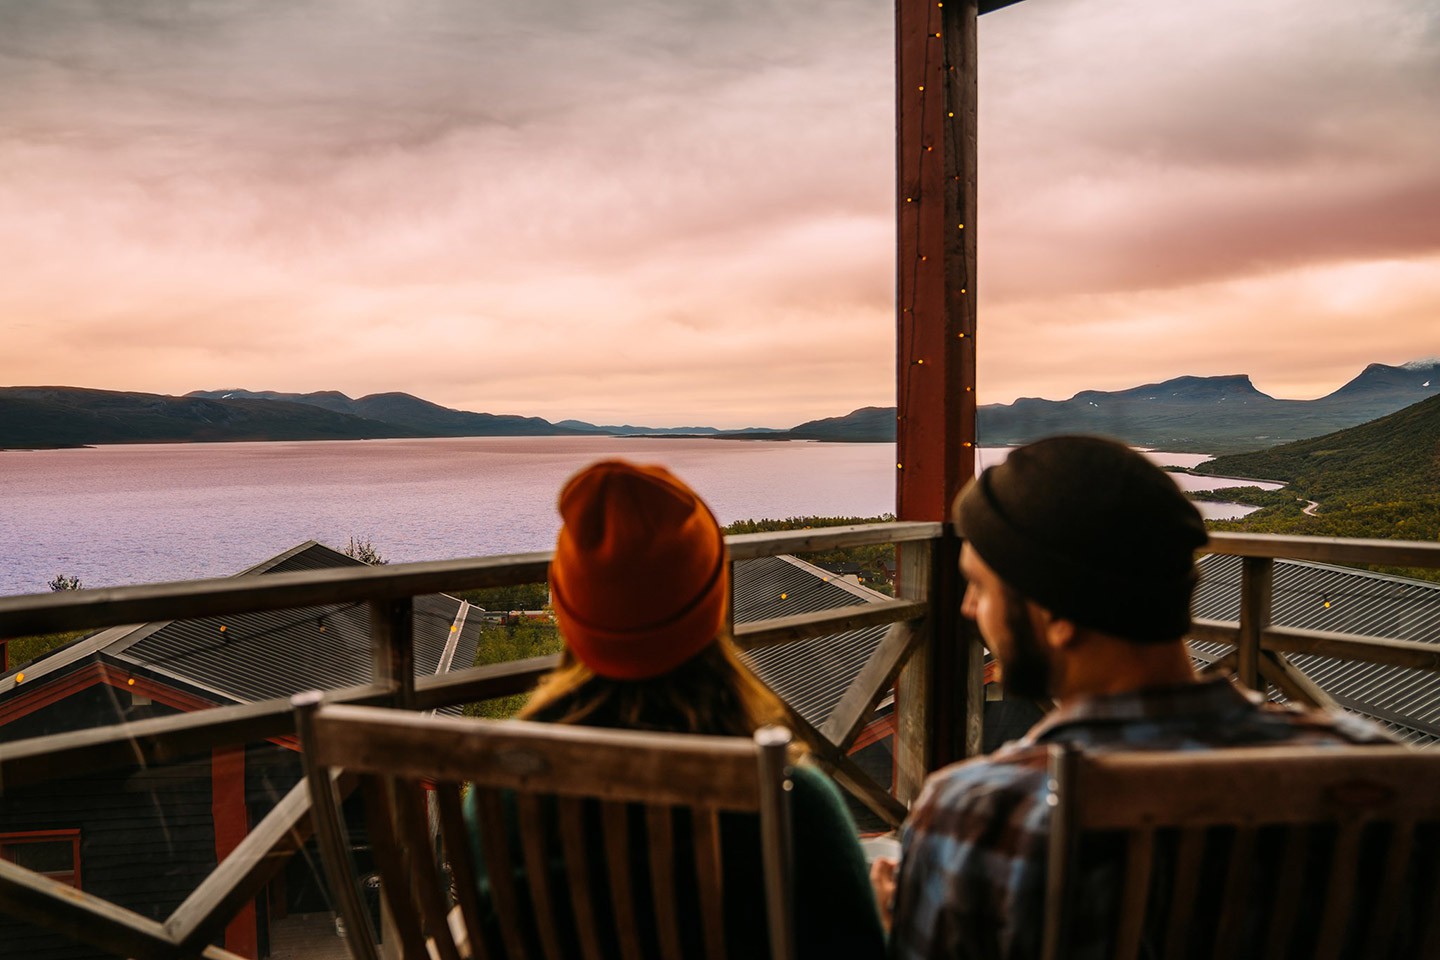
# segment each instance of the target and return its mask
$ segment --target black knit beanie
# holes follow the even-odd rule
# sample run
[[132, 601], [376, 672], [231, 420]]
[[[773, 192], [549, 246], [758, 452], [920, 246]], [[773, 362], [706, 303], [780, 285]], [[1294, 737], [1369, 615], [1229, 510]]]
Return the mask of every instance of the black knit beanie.
[[987, 470], [958, 495], [951, 515], [958, 532], [1006, 583], [1059, 617], [1136, 642], [1164, 642], [1181, 638], [1191, 627], [1190, 602], [1198, 578], [1193, 553], [1208, 541], [1200, 514], [1168, 475], [1140, 454], [1119, 443], [1095, 437], [1065, 436], [1039, 441], [1013, 450], [1004, 462]]

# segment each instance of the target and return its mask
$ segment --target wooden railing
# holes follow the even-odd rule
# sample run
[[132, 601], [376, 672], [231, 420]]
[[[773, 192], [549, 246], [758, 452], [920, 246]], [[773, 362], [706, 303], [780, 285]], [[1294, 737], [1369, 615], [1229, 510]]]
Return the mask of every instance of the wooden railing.
[[[366, 603], [371, 607], [373, 677], [369, 684], [327, 691], [326, 700], [429, 710], [522, 692], [554, 665], [555, 657], [540, 657], [416, 679], [411, 628], [414, 596], [542, 581], [550, 555], [536, 553], [490, 558], [274, 574], [0, 599], [0, 637], [340, 603]], [[729, 537], [734, 560], [892, 542], [898, 546], [901, 598], [742, 625], [733, 631], [740, 647], [757, 648], [888, 623], [889, 630], [821, 729], [791, 710], [790, 721], [817, 761], [845, 788], [892, 824], [904, 817], [905, 804], [861, 771], [845, 753], [914, 652], [956, 640], [932, 635], [931, 604], [958, 604], [959, 597], [931, 594], [931, 584], [941, 582], [931, 556], [954, 557], [954, 543], [939, 523], [892, 523]], [[309, 797], [302, 780], [166, 920], [161, 923], [0, 860], [0, 910], [117, 954], [137, 958], [206, 957], [221, 960], [235, 956], [211, 945], [236, 913], [259, 893], [309, 835]], [[1328, 698], [1286, 661], [1285, 654], [1300, 652], [1440, 671], [1440, 644], [1283, 629], [1270, 624], [1271, 577], [1275, 558], [1440, 568], [1440, 544], [1216, 534], [1209, 550], [1244, 557], [1240, 622], [1198, 622], [1194, 637], [1232, 644], [1234, 670], [1251, 687], [1271, 682], [1293, 697], [1325, 706]], [[74, 772], [163, 763], [217, 748], [234, 747], [295, 732], [289, 702], [273, 700], [0, 744], [0, 790], [8, 791]], [[983, 698], [971, 668], [953, 695], [966, 701], [960, 711], [936, 712], [918, 696], [900, 702], [901, 713], [962, 717], [977, 724]], [[905, 690], [944, 692], [946, 685], [906, 678]], [[922, 656], [911, 671], [927, 669]]]
[[1308, 654], [1440, 672], [1440, 635], [1432, 642], [1374, 637], [1275, 626], [1271, 621], [1275, 560], [1288, 559], [1347, 565], [1368, 564], [1427, 569], [1440, 569], [1440, 543], [1222, 533], [1212, 534], [1209, 552], [1242, 557], [1240, 618], [1238, 623], [1197, 619], [1191, 637], [1231, 645], [1234, 651], [1211, 666], [1218, 669], [1232, 669], [1241, 684], [1259, 691], [1272, 684], [1291, 699], [1325, 709], [1336, 709], [1333, 699], [1287, 661], [1287, 654]]
[[[412, 626], [414, 596], [544, 581], [550, 556], [547, 552], [477, 559], [297, 572], [0, 599], [0, 637], [343, 603], [368, 603], [372, 628], [372, 682], [326, 692], [326, 700], [430, 710], [529, 690], [557, 661], [548, 656], [415, 678]], [[235, 955], [212, 945], [234, 915], [260, 892], [309, 836], [309, 796], [303, 781], [296, 785], [163, 923], [0, 860], [0, 911], [125, 957], [146, 958], [201, 956], [222, 960]], [[908, 597], [740, 625], [733, 631], [739, 647], [758, 648], [889, 623], [890, 628], [821, 731], [791, 709], [789, 721], [815, 758], [834, 778], [892, 824], [904, 817], [905, 806], [862, 771], [845, 754], [912, 650], [927, 640], [927, 586], [908, 587]], [[289, 701], [279, 699], [46, 736], [0, 745], [0, 790], [8, 791], [85, 770], [159, 764], [218, 748], [234, 747], [295, 733]], [[727, 540], [733, 560], [894, 542], [910, 571], [929, 571], [928, 552], [943, 532], [939, 523], [891, 523], [734, 536]]]

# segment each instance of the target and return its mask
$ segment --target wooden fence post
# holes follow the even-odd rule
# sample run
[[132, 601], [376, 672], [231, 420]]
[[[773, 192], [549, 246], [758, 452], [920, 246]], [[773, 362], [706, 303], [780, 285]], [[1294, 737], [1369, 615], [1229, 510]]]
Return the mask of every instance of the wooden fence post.
[[[897, 140], [897, 517], [909, 520], [945, 521], [953, 498], [974, 473], [976, 446], [975, 353], [977, 63], [977, 1], [896, 0]], [[923, 590], [930, 600], [929, 634], [903, 672], [897, 690], [897, 783], [901, 800], [912, 799], [924, 774], [979, 747], [980, 702], [969, 703], [980, 688], [974, 639], [962, 635], [959, 614], [958, 542], [948, 533], [934, 543], [921, 571], [918, 550], [900, 550], [898, 567], [903, 595], [913, 598]]]
[[1267, 557], [1243, 557], [1242, 563], [1241, 601], [1239, 633], [1237, 648], [1237, 672], [1240, 683], [1251, 689], [1263, 692], [1265, 683], [1261, 677], [1260, 655], [1263, 631], [1270, 626], [1272, 609], [1274, 560]]

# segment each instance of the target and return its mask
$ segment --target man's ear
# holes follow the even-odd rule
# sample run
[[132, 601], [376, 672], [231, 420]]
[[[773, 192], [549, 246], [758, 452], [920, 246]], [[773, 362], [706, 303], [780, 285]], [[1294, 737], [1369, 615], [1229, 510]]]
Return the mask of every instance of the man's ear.
[[1031, 604], [1032, 621], [1037, 635], [1047, 647], [1053, 650], [1062, 650], [1070, 648], [1078, 641], [1079, 632], [1074, 621], [1056, 615], [1048, 609], [1036, 604]]

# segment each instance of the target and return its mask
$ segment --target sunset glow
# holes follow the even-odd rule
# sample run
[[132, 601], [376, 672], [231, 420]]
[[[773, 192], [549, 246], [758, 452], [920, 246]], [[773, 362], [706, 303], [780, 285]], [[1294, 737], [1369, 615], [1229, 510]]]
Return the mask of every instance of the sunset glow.
[[[405, 391], [458, 409], [649, 425], [780, 426], [894, 401], [894, 166], [892, 5], [874, 0], [478, 4], [447, 0], [306, 0], [283, 4], [0, 0], [0, 385], [64, 384], [173, 394], [199, 389]], [[1270, 395], [1308, 399], [1334, 390], [1372, 361], [1396, 364], [1440, 353], [1440, 12], [1427, 0], [1321, 1], [1027, 0], [981, 19], [980, 402], [1120, 388], [1177, 376], [1247, 373]]]

